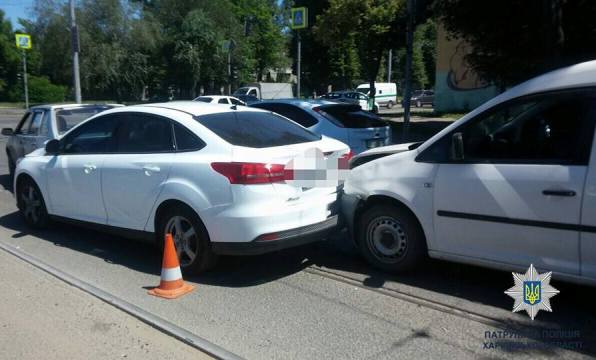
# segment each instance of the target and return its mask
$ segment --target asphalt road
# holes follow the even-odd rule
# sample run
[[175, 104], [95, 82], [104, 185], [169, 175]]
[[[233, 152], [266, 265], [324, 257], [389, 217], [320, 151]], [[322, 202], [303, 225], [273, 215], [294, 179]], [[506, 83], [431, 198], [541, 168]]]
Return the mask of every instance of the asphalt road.
[[168, 336], [135, 318], [125, 314], [95, 297], [85, 293], [3, 251], [0, 251], [0, 272], [3, 278], [0, 298], [0, 359], [44, 359], [48, 360], [75, 359], [113, 359], [117, 358], [144, 359], [213, 359], [208, 356], [179, 341], [174, 341]]
[[[523, 313], [511, 313], [512, 300], [502, 292], [514, 285], [511, 274], [474, 267], [429, 260], [414, 274], [391, 276], [371, 270], [355, 252], [342, 233], [325, 242], [262, 256], [223, 258], [216, 269], [204, 275], [185, 279], [196, 286], [196, 291], [175, 301], [167, 301], [148, 296], [145, 289], [158, 284], [161, 259], [154, 249], [144, 244], [67, 225], [57, 224], [42, 232], [28, 230], [18, 215], [10, 189], [4, 148], [6, 139], [0, 138], [0, 240], [63, 271], [163, 318], [240, 356], [251, 359], [336, 359], [444, 358], [448, 353], [450, 358], [588, 358], [596, 355], [596, 330], [595, 289], [553, 281], [561, 293], [551, 300], [553, 313], [540, 312], [533, 322]], [[13, 126], [17, 117], [3, 116], [0, 109], [0, 127]], [[574, 336], [565, 338], [545, 329], [563, 329]], [[524, 336], [503, 338], [503, 331]], [[548, 346], [553, 342], [564, 342], [563, 347]], [[505, 347], [505, 342], [513, 342], [514, 346]], [[0, 285], [11, 280], [2, 278]]]

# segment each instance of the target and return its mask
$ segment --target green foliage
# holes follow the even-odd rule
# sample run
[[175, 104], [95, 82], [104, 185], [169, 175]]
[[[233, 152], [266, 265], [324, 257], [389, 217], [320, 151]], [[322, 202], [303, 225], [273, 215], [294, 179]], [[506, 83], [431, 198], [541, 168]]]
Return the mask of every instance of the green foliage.
[[18, 84], [17, 74], [18, 75], [21, 62], [20, 59], [20, 55], [16, 48], [14, 35], [10, 21], [6, 20], [4, 17], [4, 12], [0, 9], [0, 101], [13, 101], [12, 95], [10, 90]]
[[[414, 34], [414, 40], [412, 62], [412, 89], [425, 89], [432, 88], [435, 82], [436, 46], [436, 26], [434, 20], [430, 19], [425, 23], [418, 26]], [[404, 79], [406, 56], [405, 46], [396, 51], [394, 55], [393, 78], [399, 84], [398, 91], [404, 90]]]
[[[139, 101], [148, 87], [150, 95], [162, 95], [172, 90], [177, 98], [192, 98], [202, 87], [205, 91], [218, 93], [221, 87], [230, 83], [227, 73], [227, 54], [222, 49], [222, 42], [227, 39], [234, 39], [236, 46], [232, 53], [232, 65], [240, 71], [240, 82], [254, 81], [264, 76], [266, 70], [286, 66], [288, 62], [286, 51], [287, 39], [283, 30], [284, 26], [282, 9], [275, 0], [154, 0], [150, 1], [130, 0], [79, 0], [77, 8], [77, 23], [79, 27], [81, 83], [84, 98], [113, 99], [120, 101]], [[72, 87], [71, 37], [67, 2], [63, 0], [35, 0], [32, 7], [34, 21], [23, 23], [23, 29], [34, 37], [34, 49], [31, 53], [31, 73], [47, 76], [51, 82]], [[0, 62], [0, 93], [6, 78], [2, 72], [2, 61], [11, 57], [3, 56]], [[253, 30], [248, 36], [244, 36], [244, 23], [249, 18]]]
[[[373, 85], [379, 71], [380, 65], [384, 52], [397, 43], [402, 37], [397, 36], [397, 31], [402, 28], [403, 14], [405, 7], [405, 0], [387, 0], [383, 1], [371, 0], [329, 0], [329, 6], [317, 19], [317, 24], [314, 30], [319, 40], [330, 47], [339, 47], [341, 53], [350, 58], [348, 49], [356, 49], [363, 74], [370, 83], [373, 91]], [[339, 61], [339, 68], [346, 63], [351, 68], [355, 67], [348, 61]]]
[[579, 62], [594, 59], [596, 55], [596, 48], [590, 44], [596, 43], [596, 28], [593, 21], [586, 20], [596, 17], [596, 2], [588, 0], [567, 1], [559, 0], [524, 1], [519, 0], [483, 1], [471, 0], [438, 0], [435, 7], [441, 22], [452, 36], [467, 40], [475, 50], [467, 56], [467, 60], [483, 79], [493, 82], [503, 89], [552, 69]]
[[52, 84], [47, 77], [29, 76], [28, 79], [28, 83], [29, 99], [30, 103], [49, 103], [62, 102], [65, 100], [66, 92], [66, 87]]

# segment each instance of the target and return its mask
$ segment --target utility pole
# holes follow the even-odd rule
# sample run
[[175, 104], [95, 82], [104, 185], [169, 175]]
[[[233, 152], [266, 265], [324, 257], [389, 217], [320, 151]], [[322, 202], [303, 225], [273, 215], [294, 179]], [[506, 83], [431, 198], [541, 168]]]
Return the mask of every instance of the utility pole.
[[227, 95], [231, 95], [231, 85], [232, 79], [231, 60], [231, 51], [228, 51], [227, 58], [228, 74], [228, 78]]
[[73, 63], [73, 77], [75, 92], [75, 99], [76, 103], [81, 103], [82, 101], [80, 82], [79, 65], [79, 44], [78, 29], [76, 24], [75, 13], [75, 0], [70, 0], [70, 11], [71, 29], [72, 49], [73, 57], [72, 55]]
[[28, 85], [27, 73], [26, 54], [25, 50], [22, 50], [23, 64], [23, 82], [24, 86], [25, 104], [25, 108], [28, 109], [29, 107]]
[[410, 115], [411, 96], [412, 68], [413, 44], [413, 37], [415, 21], [415, 0], [407, 0], [407, 18], [406, 41], [406, 55], [405, 74], [404, 99], [404, 122], [402, 140], [403, 142], [407, 142], [409, 137]]
[[392, 49], [389, 49], [388, 60], [388, 69], [387, 82], [389, 83], [391, 82], [392, 64]]
[[297, 94], [296, 94], [298, 98], [300, 98], [301, 90], [301, 43], [300, 34], [298, 30], [297, 35]]

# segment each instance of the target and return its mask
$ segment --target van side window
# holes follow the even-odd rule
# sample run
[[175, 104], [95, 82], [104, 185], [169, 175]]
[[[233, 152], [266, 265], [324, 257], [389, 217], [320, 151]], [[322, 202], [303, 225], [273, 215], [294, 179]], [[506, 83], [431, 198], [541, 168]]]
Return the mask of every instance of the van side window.
[[431, 146], [419, 156], [418, 161], [448, 162], [452, 133], [462, 133], [464, 156], [463, 163], [509, 163], [534, 164], [588, 165], [594, 129], [594, 117], [596, 113], [596, 96], [583, 93], [571, 93], [570, 92], [529, 98], [525, 100], [513, 102], [493, 111], [489, 111], [464, 124]]

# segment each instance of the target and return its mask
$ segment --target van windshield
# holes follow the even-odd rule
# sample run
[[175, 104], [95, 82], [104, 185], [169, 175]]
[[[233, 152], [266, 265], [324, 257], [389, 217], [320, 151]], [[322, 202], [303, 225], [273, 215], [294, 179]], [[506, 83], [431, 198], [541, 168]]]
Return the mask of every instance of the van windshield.
[[243, 88], [239, 88], [232, 94], [235, 95], [246, 95], [249, 89], [248, 87], [241, 87]]

